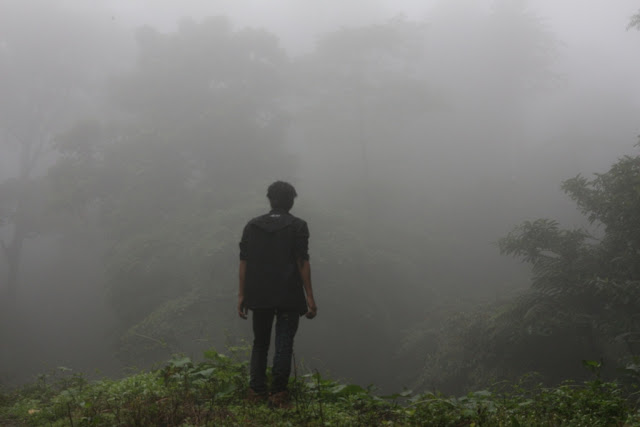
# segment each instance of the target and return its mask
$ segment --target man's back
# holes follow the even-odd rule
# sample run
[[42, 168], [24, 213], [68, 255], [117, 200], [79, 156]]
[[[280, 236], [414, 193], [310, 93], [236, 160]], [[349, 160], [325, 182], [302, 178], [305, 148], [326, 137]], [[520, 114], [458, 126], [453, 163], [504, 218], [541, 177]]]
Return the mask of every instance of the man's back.
[[241, 252], [240, 257], [247, 262], [245, 284], [245, 304], [247, 308], [256, 309], [276, 308], [296, 311], [302, 314], [308, 312], [298, 262], [308, 260], [308, 242], [309, 234], [306, 222], [284, 211], [274, 209], [270, 213], [252, 219], [245, 227], [240, 245]]

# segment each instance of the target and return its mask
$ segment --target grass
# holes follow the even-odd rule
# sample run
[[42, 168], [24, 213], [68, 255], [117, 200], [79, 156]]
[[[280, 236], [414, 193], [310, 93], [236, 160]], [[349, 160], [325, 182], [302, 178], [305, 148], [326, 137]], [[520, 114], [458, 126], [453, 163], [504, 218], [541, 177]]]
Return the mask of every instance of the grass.
[[524, 382], [502, 386], [498, 389], [480, 391], [457, 397], [428, 392], [415, 394], [409, 391], [388, 396], [377, 396], [371, 389], [323, 378], [316, 372], [292, 380], [290, 387], [293, 403], [293, 409], [272, 409], [266, 404], [250, 404], [245, 398], [248, 383], [246, 362], [239, 362], [214, 351], [206, 351], [203, 362], [195, 363], [187, 357], [176, 357], [160, 369], [135, 374], [122, 379], [88, 382], [83, 376], [62, 368], [51, 374], [40, 376], [36, 382], [16, 390], [0, 392], [0, 426], [270, 426], [529, 426], [533, 425], [592, 426], [640, 426], [640, 413], [632, 396], [616, 383], [597, 380], [580, 384], [567, 382], [552, 388]]

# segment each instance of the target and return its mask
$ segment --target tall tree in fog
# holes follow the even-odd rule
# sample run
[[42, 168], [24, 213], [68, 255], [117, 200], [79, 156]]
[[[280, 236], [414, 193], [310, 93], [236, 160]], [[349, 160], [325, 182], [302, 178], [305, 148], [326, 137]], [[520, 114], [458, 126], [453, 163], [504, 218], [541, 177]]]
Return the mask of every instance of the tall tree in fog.
[[[501, 252], [515, 256], [532, 265], [532, 290], [522, 298], [507, 315], [519, 329], [518, 338], [521, 351], [536, 356], [527, 345], [537, 346], [545, 340], [547, 348], [570, 344], [559, 353], [573, 355], [574, 359], [582, 357], [604, 357], [613, 365], [627, 362], [639, 353], [640, 321], [638, 314], [640, 307], [640, 228], [640, 155], [622, 157], [606, 172], [589, 179], [579, 175], [564, 182], [562, 188], [574, 201], [590, 223], [598, 226], [602, 235], [597, 237], [583, 229], [565, 230], [560, 228], [557, 222], [546, 219], [524, 222], [499, 242]], [[586, 355], [575, 354], [578, 349]]]
[[485, 61], [480, 66], [480, 72], [486, 79], [485, 83], [487, 91], [485, 101], [497, 116], [487, 125], [502, 128], [501, 137], [506, 145], [495, 147], [506, 152], [511, 174], [515, 175], [523, 163], [518, 152], [520, 147], [527, 142], [522, 140], [525, 133], [524, 123], [527, 117], [526, 107], [529, 99], [542, 91], [549, 90], [557, 79], [551, 68], [557, 48], [555, 37], [549, 31], [540, 17], [536, 16], [528, 7], [526, 0], [497, 0], [488, 22], [488, 43]]
[[497, 379], [515, 379], [529, 372], [537, 372], [543, 381], [550, 383], [591, 376], [580, 363], [585, 359], [604, 361], [602, 375], [621, 377], [619, 368], [627, 366], [637, 374], [637, 358], [640, 351], [640, 265], [638, 259], [640, 249], [640, 155], [621, 157], [606, 173], [596, 174], [590, 179], [580, 175], [564, 181], [562, 188], [594, 227], [590, 230], [584, 228], [564, 229], [556, 221], [544, 218], [522, 223], [498, 241], [500, 253], [518, 258], [531, 266], [532, 279], [530, 288], [501, 301], [453, 316], [423, 338], [435, 344], [428, 350], [421, 385], [441, 389], [460, 386], [477, 387]]
[[[451, 0], [436, 8], [419, 24], [400, 20], [363, 28], [347, 28], [321, 38], [315, 51], [297, 62], [303, 72], [307, 96], [300, 101], [301, 111], [295, 124], [297, 141], [303, 141], [313, 160], [303, 164], [310, 178], [343, 180], [344, 202], [351, 206], [368, 205], [373, 214], [388, 213], [395, 205], [374, 195], [384, 188], [394, 200], [402, 201], [419, 211], [427, 202], [431, 211], [468, 210], [470, 202], [484, 204], [484, 209], [495, 211], [495, 202], [507, 204], [515, 191], [512, 178], [530, 171], [520, 155], [521, 146], [534, 145], [527, 133], [529, 111], [543, 90], [554, 83], [553, 62], [556, 49], [555, 39], [541, 20], [521, 2], [498, 2], [489, 10], [471, 7], [471, 3]], [[324, 158], [333, 167], [331, 178], [325, 175], [319, 160]], [[497, 189], [487, 196], [488, 187]]]
[[[546, 88], [553, 85], [555, 77], [553, 70], [556, 41], [540, 19], [522, 2], [494, 2], [489, 9], [479, 2], [464, 0], [451, 0], [437, 4], [425, 18], [426, 32], [422, 49], [423, 76], [428, 87], [437, 89], [436, 107], [421, 115], [412, 127], [389, 138], [389, 152], [399, 158], [392, 177], [393, 182], [401, 182], [411, 196], [407, 200], [417, 211], [428, 212], [431, 217], [446, 218], [446, 223], [436, 227], [450, 237], [458, 237], [466, 242], [492, 241], [506, 219], [503, 215], [514, 207], [514, 200], [521, 197], [519, 185], [536, 173], [524, 159], [522, 153], [537, 143], [529, 130], [530, 120]], [[475, 211], [474, 222], [459, 213]], [[393, 150], [398, 146], [403, 146], [404, 150]]]
[[6, 169], [0, 173], [0, 245], [6, 267], [0, 291], [13, 299], [16, 295], [25, 242], [43, 228], [45, 195], [43, 184], [36, 179], [52, 160], [51, 147], [54, 135], [70, 123], [72, 117], [81, 109], [89, 105], [89, 94], [95, 95], [103, 59], [107, 56], [100, 41], [104, 42], [103, 34], [97, 26], [77, 20], [71, 11], [47, 2], [23, 2], [12, 1], [3, 3], [3, 11], [0, 17], [0, 70], [3, 76], [0, 80], [0, 148]]
[[[305, 152], [312, 153], [313, 162], [307, 171], [311, 178], [329, 179], [339, 182], [348, 203], [369, 212], [373, 206], [370, 194], [375, 186], [383, 184], [385, 175], [400, 167], [400, 157], [393, 154], [403, 151], [398, 145], [395, 150], [389, 150], [389, 140], [401, 144], [405, 128], [420, 118], [434, 103], [434, 97], [420, 69], [422, 57], [425, 26], [419, 23], [397, 18], [381, 24], [357, 28], [344, 28], [325, 35], [319, 40], [314, 52], [297, 60], [297, 110], [295, 127], [300, 136], [295, 143], [304, 145]], [[325, 167], [331, 167], [331, 176], [327, 176]]]
[[556, 77], [552, 69], [557, 49], [557, 41], [542, 19], [532, 12], [524, 0], [493, 2], [489, 11], [470, 7], [470, 2], [455, 0], [444, 2], [426, 18], [430, 24], [428, 54], [431, 59], [428, 68], [433, 83], [446, 90], [448, 107], [455, 114], [442, 118], [452, 136], [440, 139], [459, 146], [458, 150], [440, 150], [451, 154], [457, 162], [463, 161], [466, 171], [476, 174], [478, 185], [486, 185], [485, 179], [501, 175], [515, 175], [521, 166], [517, 150], [527, 145], [525, 127], [529, 106], [533, 105], [536, 98], [555, 83]]
[[200, 22], [184, 21], [175, 33], [162, 33], [150, 28], [142, 28], [137, 32], [138, 56], [134, 69], [114, 78], [110, 91], [112, 115], [99, 119], [80, 122], [58, 139], [62, 157], [49, 175], [66, 200], [59, 200], [61, 207], [99, 210], [99, 225], [106, 231], [108, 281], [111, 298], [126, 335], [124, 343], [138, 349], [165, 340], [180, 349], [177, 342], [193, 343], [192, 339], [212, 336], [211, 328], [222, 334], [227, 304], [232, 304], [233, 288], [227, 284], [234, 264], [238, 235], [248, 208], [274, 177], [286, 177], [293, 169], [293, 162], [282, 149], [285, 119], [281, 104], [282, 73], [286, 66], [286, 58], [275, 36], [262, 30], [235, 30], [225, 18], [210, 18]]
[[[282, 153], [272, 148], [281, 141], [284, 121], [279, 99], [283, 83], [281, 73], [286, 63], [286, 57], [275, 36], [265, 31], [248, 29], [235, 31], [225, 18], [209, 18], [201, 23], [184, 21], [176, 34], [162, 34], [150, 28], [139, 29], [137, 36], [139, 51], [137, 67], [133, 72], [118, 79], [113, 89], [113, 99], [117, 108], [131, 116], [140, 132], [158, 133], [157, 142], [166, 141], [179, 147], [189, 163], [194, 182], [207, 182], [218, 195], [225, 191], [224, 179], [234, 175], [236, 186], [241, 186], [266, 170], [272, 171], [287, 164]], [[252, 173], [246, 173], [251, 158], [261, 159], [252, 165]]]
[[[321, 219], [316, 220], [315, 250], [322, 255], [316, 260], [316, 269], [325, 296], [325, 308], [335, 313], [326, 329], [317, 332], [319, 340], [346, 350], [340, 354], [326, 354], [323, 359], [335, 366], [348, 365], [350, 374], [363, 378], [375, 371], [383, 382], [396, 374], [389, 371], [381, 372], [377, 367], [391, 363], [400, 338], [398, 331], [417, 318], [421, 318], [432, 300], [425, 301], [433, 289], [418, 278], [423, 272], [420, 264], [430, 249], [412, 250], [424, 243], [421, 231], [403, 229], [388, 219], [404, 209], [397, 204], [403, 197], [396, 174], [401, 174], [406, 150], [413, 142], [411, 130], [428, 112], [437, 107], [438, 100], [422, 71], [425, 26], [421, 23], [397, 18], [375, 25], [343, 28], [324, 35], [310, 54], [295, 59], [292, 105], [291, 145], [300, 152], [302, 177], [312, 193]], [[376, 330], [376, 339], [351, 339], [360, 336], [363, 329]], [[343, 330], [342, 337], [336, 337], [330, 331], [336, 328]], [[406, 314], [397, 317], [399, 310]]]

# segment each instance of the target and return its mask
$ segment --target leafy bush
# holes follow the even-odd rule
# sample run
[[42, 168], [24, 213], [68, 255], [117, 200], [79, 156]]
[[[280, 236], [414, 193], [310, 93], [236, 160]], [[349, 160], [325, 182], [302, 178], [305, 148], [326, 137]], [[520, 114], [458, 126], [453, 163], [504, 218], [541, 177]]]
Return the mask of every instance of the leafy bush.
[[3, 425], [100, 426], [142, 426], [287, 425], [319, 426], [324, 425], [382, 426], [440, 425], [444, 426], [481, 425], [640, 425], [640, 413], [629, 402], [620, 385], [597, 380], [581, 384], [567, 382], [555, 388], [544, 388], [529, 376], [514, 384], [503, 384], [491, 390], [483, 390], [456, 397], [430, 392], [413, 395], [409, 390], [388, 396], [377, 396], [372, 387], [365, 388], [352, 384], [342, 384], [314, 373], [290, 380], [293, 409], [275, 409], [264, 403], [252, 403], [245, 399], [248, 379], [246, 362], [240, 362], [211, 350], [206, 352], [204, 360], [196, 363], [186, 356], [175, 357], [156, 371], [138, 373], [119, 380], [105, 380], [89, 383], [80, 375], [60, 370], [53, 376], [43, 376], [35, 383], [18, 390], [0, 394], [0, 421]]
[[605, 173], [597, 174], [590, 180], [579, 175], [564, 182], [562, 188], [575, 202], [594, 229], [563, 229], [557, 221], [544, 219], [523, 222], [497, 243], [501, 253], [518, 258], [532, 266], [531, 288], [492, 304], [474, 308], [451, 316], [440, 325], [423, 327], [422, 336], [435, 344], [425, 352], [425, 367], [414, 387], [433, 387], [451, 392], [471, 389], [504, 379], [513, 380], [528, 372], [539, 372], [545, 385], [558, 384], [569, 378], [579, 381], [589, 378], [579, 361], [585, 358], [604, 361], [602, 376], [622, 379], [619, 368], [632, 366], [640, 351], [640, 238], [640, 156], [624, 156]]

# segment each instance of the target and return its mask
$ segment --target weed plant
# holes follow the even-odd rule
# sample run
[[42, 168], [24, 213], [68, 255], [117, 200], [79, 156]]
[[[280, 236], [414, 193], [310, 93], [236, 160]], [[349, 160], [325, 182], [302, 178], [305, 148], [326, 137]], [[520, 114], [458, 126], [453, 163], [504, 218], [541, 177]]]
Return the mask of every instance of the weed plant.
[[83, 376], [62, 368], [51, 374], [39, 377], [37, 381], [20, 389], [0, 393], [0, 425], [17, 426], [251, 426], [525, 426], [537, 425], [564, 426], [640, 426], [640, 413], [629, 393], [616, 383], [596, 380], [580, 384], [566, 382], [556, 387], [542, 387], [531, 375], [514, 384], [504, 383], [459, 397], [447, 396], [437, 392], [413, 393], [409, 390], [389, 396], [377, 396], [372, 389], [352, 384], [342, 384], [313, 372], [292, 380], [290, 386], [293, 409], [274, 409], [266, 403], [251, 403], [245, 398], [248, 384], [247, 365], [211, 350], [205, 353], [203, 361], [195, 363], [188, 357], [174, 357], [165, 366], [150, 372], [140, 372], [118, 380], [86, 381]]

